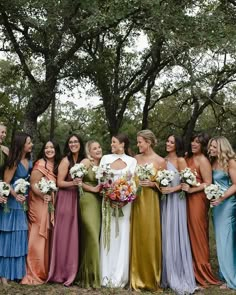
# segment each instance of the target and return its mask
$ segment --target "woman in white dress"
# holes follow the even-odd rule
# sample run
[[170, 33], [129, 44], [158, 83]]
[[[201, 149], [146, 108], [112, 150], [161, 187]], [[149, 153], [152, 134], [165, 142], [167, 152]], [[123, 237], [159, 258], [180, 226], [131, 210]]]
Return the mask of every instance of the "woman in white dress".
[[[129, 264], [130, 230], [130, 225], [131, 203], [127, 203], [122, 209], [124, 216], [118, 218], [119, 235], [116, 235], [116, 226], [117, 219], [111, 215], [110, 230], [110, 242], [109, 249], [106, 248], [104, 244], [103, 229], [104, 225], [102, 221], [100, 248], [101, 281], [101, 286], [112, 287], [124, 287], [129, 282]], [[132, 157], [128, 155], [128, 149], [129, 141], [126, 135], [121, 134], [112, 137], [111, 146], [112, 154], [103, 156], [99, 166], [109, 164], [114, 175], [113, 179], [115, 180], [126, 174], [128, 172], [134, 175], [137, 161]]]

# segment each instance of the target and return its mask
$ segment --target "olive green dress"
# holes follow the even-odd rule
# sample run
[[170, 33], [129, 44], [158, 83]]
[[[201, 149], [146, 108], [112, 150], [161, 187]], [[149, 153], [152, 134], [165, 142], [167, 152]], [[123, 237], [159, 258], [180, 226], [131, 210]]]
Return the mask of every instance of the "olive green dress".
[[2, 150], [0, 145], [0, 180], [3, 180], [4, 168], [4, 166], [7, 156]]
[[[84, 194], [80, 198], [80, 255], [79, 262], [80, 260], [79, 272], [76, 280], [79, 285], [83, 288], [90, 288], [88, 287], [96, 288], [100, 288], [100, 273], [99, 250], [99, 242], [101, 223], [101, 204], [102, 200], [101, 196], [97, 193], [88, 192], [84, 190]], [[84, 176], [83, 182], [89, 185], [93, 186], [97, 186], [97, 181], [95, 177], [95, 174], [92, 170], [92, 166], [88, 170], [88, 174]]]

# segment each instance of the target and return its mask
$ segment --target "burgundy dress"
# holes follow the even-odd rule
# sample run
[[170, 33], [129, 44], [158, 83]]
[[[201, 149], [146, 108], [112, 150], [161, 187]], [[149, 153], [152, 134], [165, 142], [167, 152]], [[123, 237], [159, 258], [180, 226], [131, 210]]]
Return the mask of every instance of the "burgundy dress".
[[[79, 236], [78, 219], [78, 191], [77, 187], [71, 187], [69, 188], [60, 188], [57, 194], [56, 201], [55, 224], [53, 235], [52, 248], [51, 259], [49, 271], [48, 281], [52, 282], [63, 283], [66, 287], [72, 284], [76, 276], [78, 269]], [[68, 175], [66, 179], [67, 181], [71, 181], [70, 175]]]

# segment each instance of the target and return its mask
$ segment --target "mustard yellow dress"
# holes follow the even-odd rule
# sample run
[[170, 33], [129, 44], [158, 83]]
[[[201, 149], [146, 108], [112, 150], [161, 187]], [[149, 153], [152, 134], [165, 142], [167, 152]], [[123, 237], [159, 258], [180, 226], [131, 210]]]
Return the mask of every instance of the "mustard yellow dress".
[[160, 212], [160, 202], [158, 192], [152, 188], [146, 187], [142, 187], [141, 194], [134, 202], [132, 206], [131, 223], [131, 249], [130, 272], [130, 281], [131, 287], [135, 290], [143, 289], [151, 291], [156, 291], [160, 288], [161, 272], [161, 259], [162, 255], [161, 244], [161, 235]]

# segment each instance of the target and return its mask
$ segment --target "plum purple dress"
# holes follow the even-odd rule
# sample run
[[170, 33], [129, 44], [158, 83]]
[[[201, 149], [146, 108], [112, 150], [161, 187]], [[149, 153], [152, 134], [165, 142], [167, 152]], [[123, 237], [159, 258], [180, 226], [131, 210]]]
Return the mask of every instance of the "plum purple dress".
[[[60, 188], [56, 197], [55, 221], [55, 225], [53, 235], [52, 247], [51, 260], [49, 270], [48, 281], [53, 282], [62, 283], [66, 286], [70, 286], [75, 279], [78, 269], [79, 254], [78, 256], [79, 248], [79, 238], [78, 215], [78, 191], [77, 187], [70, 187], [68, 188]], [[68, 174], [66, 180], [71, 181], [70, 173]]]
[[[170, 287], [175, 293], [180, 295], [185, 294], [192, 294], [197, 288], [195, 280], [192, 259], [191, 249], [188, 232], [187, 221], [186, 198], [180, 198], [180, 192], [175, 192], [170, 194], [169, 194], [161, 201], [162, 229], [162, 278], [161, 283], [164, 288]], [[180, 184], [180, 179], [178, 171], [172, 163], [167, 162], [167, 169], [174, 172], [175, 177], [172, 181], [171, 186], [176, 186]]]

